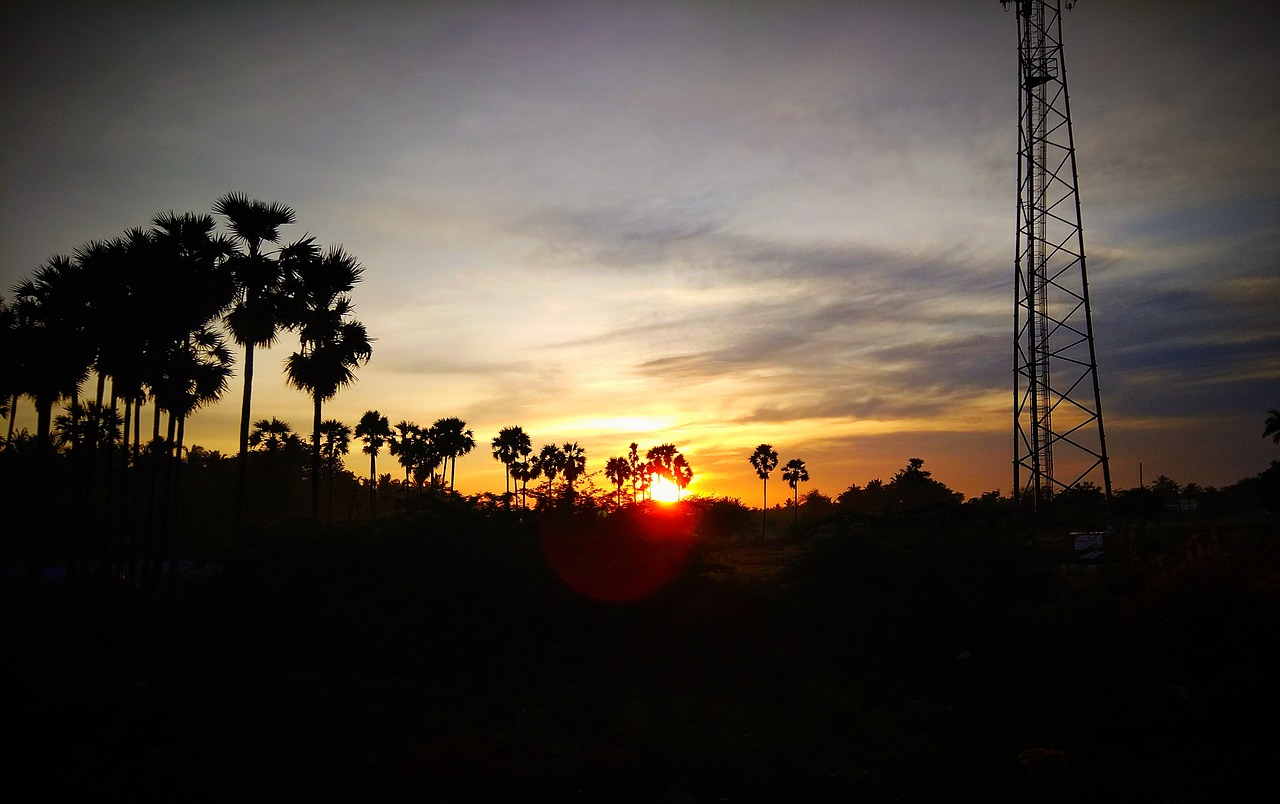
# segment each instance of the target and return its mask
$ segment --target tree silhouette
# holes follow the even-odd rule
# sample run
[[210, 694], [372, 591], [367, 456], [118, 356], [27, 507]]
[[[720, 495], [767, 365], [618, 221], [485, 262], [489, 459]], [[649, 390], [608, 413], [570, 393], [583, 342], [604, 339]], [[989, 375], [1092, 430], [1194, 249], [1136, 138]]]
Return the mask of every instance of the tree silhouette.
[[631, 467], [626, 457], [616, 456], [608, 459], [605, 468], [605, 476], [616, 486], [617, 500], [617, 505], [621, 507], [621, 493], [623, 485], [631, 478]]
[[649, 476], [647, 460], [640, 457], [638, 443], [632, 442], [629, 446], [628, 461], [631, 471], [632, 496], [633, 502], [637, 502], [640, 496], [644, 494], [649, 487]]
[[[155, 521], [159, 523], [159, 538], [154, 539], [147, 576], [157, 580], [167, 553], [176, 549], [177, 524], [180, 520], [182, 454], [186, 420], [195, 410], [220, 399], [228, 387], [233, 359], [217, 324], [234, 300], [234, 282], [226, 262], [233, 249], [229, 240], [216, 234], [216, 224], [211, 215], [169, 213], [157, 214], [152, 221], [150, 259], [144, 260], [146, 293], [151, 295], [149, 322], [151, 326], [143, 375], [155, 405], [153, 435], [159, 440], [160, 412], [168, 412], [168, 428], [164, 439], [163, 488]], [[174, 556], [169, 556], [169, 576], [175, 573]], [[158, 477], [153, 475], [152, 496]]]
[[923, 468], [924, 460], [917, 457], [908, 459], [908, 465], [899, 470], [885, 487], [891, 505], [904, 510], [936, 505], [959, 504], [963, 499], [963, 494], [951, 490], [942, 483], [931, 477], [931, 473]]
[[284, 452], [291, 448], [301, 448], [301, 440], [288, 423], [274, 417], [270, 420], [264, 419], [255, 422], [247, 443], [251, 448], [270, 453]]
[[319, 259], [307, 249], [297, 254], [297, 265], [292, 275], [296, 277], [294, 324], [298, 327], [300, 349], [286, 359], [286, 374], [291, 385], [311, 395], [314, 404], [312, 444], [312, 517], [319, 517], [320, 431], [323, 402], [335, 396], [337, 392], [355, 381], [354, 369], [372, 357], [372, 346], [365, 325], [350, 318], [352, 303], [348, 294], [361, 277], [363, 269], [355, 259], [339, 247], [332, 247]]
[[563, 459], [561, 467], [566, 483], [568, 496], [573, 497], [573, 486], [576, 480], [586, 472], [586, 458], [584, 449], [576, 442], [565, 442], [561, 448]]
[[523, 459], [531, 453], [532, 449], [531, 438], [518, 426], [509, 426], [501, 429], [491, 442], [493, 458], [504, 465], [506, 485], [504, 498], [509, 506], [511, 493], [512, 469], [515, 462]]
[[335, 419], [327, 419], [320, 424], [320, 434], [322, 439], [321, 452], [329, 485], [329, 507], [328, 516], [332, 519], [334, 475], [342, 467], [342, 456], [348, 455], [352, 431], [350, 427]]
[[381, 448], [391, 437], [391, 431], [388, 418], [375, 410], [369, 410], [363, 414], [354, 431], [355, 436], [363, 440], [364, 444], [363, 451], [370, 456], [370, 516], [376, 515], [377, 478], [376, 463], [377, 456]]
[[410, 481], [411, 473], [416, 461], [417, 455], [416, 442], [420, 440], [423, 436], [421, 429], [417, 424], [406, 420], [401, 420], [395, 426], [390, 438], [389, 453], [396, 457], [405, 471], [405, 486], [407, 491]]
[[244, 379], [240, 423], [237, 498], [237, 521], [242, 521], [247, 473], [247, 459], [255, 349], [271, 347], [288, 318], [283, 310], [285, 277], [281, 262], [262, 252], [263, 243], [278, 243], [280, 226], [294, 224], [295, 211], [283, 204], [251, 200], [244, 193], [230, 192], [217, 199], [213, 208], [215, 213], [226, 218], [233, 237], [244, 247], [231, 258], [230, 264], [236, 287], [236, 300], [224, 319], [233, 339], [244, 351], [243, 371]]
[[87, 404], [68, 406], [65, 413], [54, 418], [53, 429], [56, 443], [73, 448], [87, 447], [104, 449], [121, 438], [121, 421], [118, 411], [114, 408], [107, 408], [95, 402], [88, 402]]
[[431, 427], [432, 440], [446, 464], [450, 474], [449, 491], [455, 491], [454, 478], [456, 474], [456, 460], [459, 456], [468, 454], [476, 445], [472, 430], [466, 428], [466, 422], [456, 417], [445, 417], [437, 420]]
[[798, 484], [809, 481], [809, 476], [805, 462], [798, 458], [793, 458], [786, 463], [782, 472], [782, 477], [789, 485], [793, 491], [793, 525], [798, 523]]
[[668, 443], [659, 445], [649, 449], [646, 454], [646, 480], [650, 480], [655, 474], [675, 483], [673, 466], [675, 457], [678, 453], [676, 446]]
[[69, 256], [53, 256], [37, 269], [32, 277], [15, 284], [12, 307], [15, 365], [11, 366], [15, 395], [19, 392], [32, 398], [37, 412], [37, 439], [42, 448], [50, 446], [54, 404], [65, 398], [74, 398], [87, 375], [92, 357], [92, 350], [83, 333], [82, 314], [86, 304], [81, 269]]
[[762, 539], [765, 534], [765, 528], [767, 520], [767, 482], [769, 475], [778, 464], [778, 454], [770, 444], [759, 444], [749, 459], [758, 476], [763, 482], [762, 531]]
[[1262, 438], [1272, 437], [1273, 443], [1280, 444], [1280, 410], [1274, 409], [1269, 409]]
[[552, 444], [546, 444], [540, 450], [534, 461], [534, 476], [540, 474], [547, 479], [547, 486], [546, 499], [549, 506], [552, 496], [554, 479], [558, 476], [564, 467], [565, 461], [565, 455], [559, 446]]
[[513, 462], [511, 466], [512, 479], [520, 484], [522, 508], [527, 509], [527, 486], [530, 481], [538, 479], [541, 469], [537, 455], [531, 459], [526, 456]]
[[694, 474], [684, 455], [677, 453], [673, 461], [672, 468], [673, 479], [678, 489], [678, 496], [682, 494], [694, 477]]

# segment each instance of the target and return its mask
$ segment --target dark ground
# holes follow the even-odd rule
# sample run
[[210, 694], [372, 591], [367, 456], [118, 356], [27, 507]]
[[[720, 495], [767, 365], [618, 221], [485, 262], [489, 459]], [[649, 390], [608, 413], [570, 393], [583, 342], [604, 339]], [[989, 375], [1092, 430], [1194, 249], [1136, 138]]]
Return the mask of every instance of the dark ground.
[[6, 786], [91, 799], [191, 801], [636, 801], [1174, 802], [1247, 800], [1257, 784], [1274, 785], [1280, 538], [1272, 521], [1166, 526], [1141, 533], [1130, 561], [1066, 567], [976, 524], [932, 517], [840, 520], [790, 545], [696, 544], [677, 578], [641, 601], [599, 602], [573, 592], [547, 568], [540, 531], [490, 514], [432, 512], [346, 527], [273, 529], [218, 552], [218, 571], [149, 592], [128, 585], [7, 582], [3, 592]]

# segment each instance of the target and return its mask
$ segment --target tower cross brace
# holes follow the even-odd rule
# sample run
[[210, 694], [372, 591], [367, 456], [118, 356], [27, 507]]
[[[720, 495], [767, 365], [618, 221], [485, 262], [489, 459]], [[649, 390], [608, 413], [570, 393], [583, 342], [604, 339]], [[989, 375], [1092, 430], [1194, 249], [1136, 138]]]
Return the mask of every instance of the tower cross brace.
[[1110, 508], [1111, 488], [1087, 278], [1079, 188], [1062, 41], [1062, 0], [1001, 0], [1004, 7], [1014, 5], [1017, 17], [1019, 110], [1013, 354], [1013, 494], [1016, 510], [1036, 515], [1064, 491], [1101, 479], [1101, 487]]

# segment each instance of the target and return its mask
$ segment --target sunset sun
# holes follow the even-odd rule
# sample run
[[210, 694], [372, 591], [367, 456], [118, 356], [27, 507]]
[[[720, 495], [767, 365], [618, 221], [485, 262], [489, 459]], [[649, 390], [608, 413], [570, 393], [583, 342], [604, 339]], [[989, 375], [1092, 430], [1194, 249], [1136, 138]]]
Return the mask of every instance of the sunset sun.
[[673, 503], [679, 500], [681, 495], [681, 491], [677, 485], [667, 478], [660, 475], [655, 475], [649, 490], [651, 499], [658, 502], [669, 503]]

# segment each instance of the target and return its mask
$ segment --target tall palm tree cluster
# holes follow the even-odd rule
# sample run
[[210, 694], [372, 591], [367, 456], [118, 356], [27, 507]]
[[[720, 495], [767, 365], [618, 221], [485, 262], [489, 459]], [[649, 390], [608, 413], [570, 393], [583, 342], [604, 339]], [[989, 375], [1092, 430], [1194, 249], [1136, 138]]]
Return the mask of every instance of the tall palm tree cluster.
[[648, 495], [656, 477], [662, 477], [674, 484], [679, 494], [689, 485], [694, 476], [691, 466], [674, 444], [663, 444], [651, 447], [641, 459], [638, 442], [631, 442], [628, 455], [611, 457], [606, 463], [605, 475], [615, 486], [618, 503], [620, 506], [623, 486], [630, 483], [632, 501], [636, 502]]
[[[778, 465], [779, 455], [771, 444], [763, 443], [757, 446], [749, 458], [749, 462], [763, 483], [762, 522], [762, 535], [764, 534], [767, 521], [767, 482], [771, 473]], [[793, 521], [798, 522], [798, 484], [809, 481], [809, 475], [805, 461], [798, 458], [792, 458], [783, 467], [782, 476], [792, 490]]]
[[[296, 220], [292, 208], [249, 199], [240, 192], [218, 198], [212, 210], [227, 224], [223, 233], [212, 215], [163, 213], [113, 239], [86, 243], [69, 255], [54, 255], [11, 289], [12, 299], [0, 298], [0, 353], [3, 357], [0, 392], [9, 421], [4, 446], [12, 445], [14, 412], [23, 397], [35, 404], [37, 429], [32, 443], [38, 452], [52, 454], [56, 404], [66, 403], [67, 416], [58, 418], [60, 436], [88, 476], [127, 473], [144, 451], [140, 421], [145, 403], [152, 403], [151, 450], [164, 452], [176, 476], [174, 457], [182, 455], [185, 421], [197, 410], [225, 396], [236, 365], [229, 339], [242, 348], [244, 385], [240, 431], [240, 479], [235, 510], [242, 516], [255, 349], [272, 345], [284, 330], [298, 334], [298, 347], [284, 365], [288, 382], [313, 397], [312, 468], [312, 513], [318, 512], [320, 465], [324, 441], [321, 405], [354, 380], [356, 368], [371, 358], [371, 340], [363, 324], [354, 319], [351, 293], [364, 268], [340, 247], [320, 248], [310, 236], [280, 247], [280, 228]], [[92, 402], [81, 403], [81, 392], [89, 378], [96, 378], [96, 394]]]
[[362, 421], [377, 419], [376, 429], [364, 428], [361, 432], [366, 441], [365, 451], [371, 455], [371, 472], [376, 472], [374, 443], [388, 443], [390, 453], [396, 457], [405, 471], [405, 485], [420, 488], [429, 483], [433, 488], [453, 490], [456, 476], [456, 458], [470, 453], [476, 444], [473, 432], [462, 419], [451, 417], [442, 418], [425, 428], [412, 421], [402, 420], [391, 429], [386, 426], [386, 418], [374, 411], [366, 412]]

